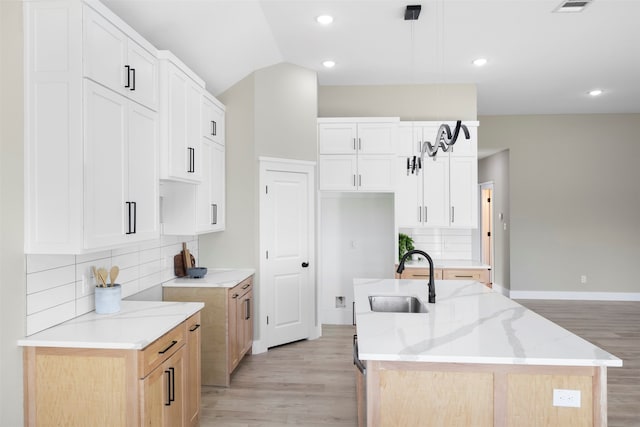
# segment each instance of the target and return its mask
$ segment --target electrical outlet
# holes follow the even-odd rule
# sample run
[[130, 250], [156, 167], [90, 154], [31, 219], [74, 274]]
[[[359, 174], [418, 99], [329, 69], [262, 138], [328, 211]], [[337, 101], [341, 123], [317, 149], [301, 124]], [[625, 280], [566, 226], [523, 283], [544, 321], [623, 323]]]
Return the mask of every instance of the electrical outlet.
[[553, 389], [553, 406], [560, 407], [573, 407], [577, 408], [581, 407], [581, 390]]
[[345, 297], [343, 296], [336, 296], [335, 299], [335, 307], [338, 308], [344, 308], [346, 307], [345, 302]]
[[585, 275], [581, 275], [580, 280], [581, 284], [586, 284], [587, 282], [587, 276]]

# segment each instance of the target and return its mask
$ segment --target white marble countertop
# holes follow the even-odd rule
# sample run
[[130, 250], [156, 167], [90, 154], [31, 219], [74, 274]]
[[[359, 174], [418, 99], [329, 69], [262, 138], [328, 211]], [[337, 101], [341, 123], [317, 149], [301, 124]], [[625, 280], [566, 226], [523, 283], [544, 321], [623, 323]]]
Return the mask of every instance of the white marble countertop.
[[112, 314], [98, 314], [91, 312], [17, 341], [19, 346], [109, 349], [127, 349], [138, 350], [142, 349], [203, 308], [205, 304], [197, 302], [192, 303], [151, 301], [130, 301], [122, 300], [120, 312]]
[[475, 281], [435, 281], [436, 304], [428, 304], [428, 314], [371, 312], [368, 295], [405, 295], [416, 296], [426, 304], [427, 298], [427, 287], [425, 280], [354, 279], [355, 307], [360, 360], [403, 361], [457, 363], [542, 365], [575, 366], [622, 366], [622, 360], [616, 357], [506, 297]]
[[209, 269], [205, 277], [197, 279], [191, 278], [179, 278], [163, 283], [163, 287], [219, 287], [230, 288], [235, 286], [250, 276], [255, 274], [255, 269]]
[[[480, 261], [476, 260], [446, 260], [434, 259], [434, 268], [447, 269], [491, 269], [490, 265], [485, 264]], [[427, 268], [430, 266], [425, 259], [421, 258], [420, 261], [405, 261], [405, 268]]]

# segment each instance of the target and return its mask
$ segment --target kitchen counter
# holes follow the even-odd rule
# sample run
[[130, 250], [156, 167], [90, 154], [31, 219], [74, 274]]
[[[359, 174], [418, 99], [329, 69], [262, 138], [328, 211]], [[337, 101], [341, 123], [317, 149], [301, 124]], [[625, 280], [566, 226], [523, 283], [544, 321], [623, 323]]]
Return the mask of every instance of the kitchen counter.
[[183, 287], [187, 288], [202, 287], [211, 287], [232, 288], [255, 273], [255, 269], [209, 269], [205, 277], [197, 279], [191, 278], [178, 278], [164, 283], [162, 287]]
[[[622, 360], [481, 284], [470, 280], [435, 280], [436, 304], [427, 304], [427, 286], [424, 280], [354, 279], [357, 336], [354, 340], [359, 425], [472, 425], [480, 427], [513, 426], [563, 426], [568, 425], [607, 426], [607, 368], [622, 366]], [[387, 313], [370, 311], [369, 295], [405, 295], [417, 297], [428, 306], [429, 313]]]
[[[491, 269], [490, 265], [482, 263], [481, 261], [475, 260], [444, 260], [434, 259], [434, 269]], [[415, 261], [409, 260], [405, 262], [405, 268], [429, 268], [429, 265], [427, 261], [421, 258], [421, 261]]]
[[17, 341], [19, 346], [28, 347], [51, 347], [105, 349], [126, 349], [141, 350], [154, 341], [205, 307], [203, 303], [197, 303], [146, 301], [132, 301], [122, 300], [120, 312], [112, 314], [98, 314], [91, 312]]
[[360, 360], [463, 363], [581, 366], [622, 366], [622, 360], [509, 299], [474, 281], [435, 281], [436, 304], [427, 304], [429, 313], [424, 314], [371, 312], [368, 295], [407, 295], [416, 296], [426, 303], [427, 287], [424, 280], [364, 279], [354, 279], [354, 285], [356, 318]]

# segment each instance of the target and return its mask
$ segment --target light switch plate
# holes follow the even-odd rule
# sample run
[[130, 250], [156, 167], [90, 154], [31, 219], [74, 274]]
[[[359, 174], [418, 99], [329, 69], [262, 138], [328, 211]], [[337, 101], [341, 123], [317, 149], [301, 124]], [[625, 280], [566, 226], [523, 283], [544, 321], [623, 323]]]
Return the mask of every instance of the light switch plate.
[[581, 390], [553, 389], [553, 406], [560, 407], [573, 407], [577, 408], [581, 407]]

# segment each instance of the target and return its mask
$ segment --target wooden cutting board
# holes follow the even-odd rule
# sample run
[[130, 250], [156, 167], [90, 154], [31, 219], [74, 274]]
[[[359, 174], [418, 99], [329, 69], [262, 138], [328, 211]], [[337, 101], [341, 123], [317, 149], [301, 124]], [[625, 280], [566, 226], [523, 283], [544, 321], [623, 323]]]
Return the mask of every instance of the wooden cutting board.
[[[180, 253], [174, 256], [174, 274], [178, 277], [183, 277], [187, 276], [187, 270], [184, 263], [185, 258], [184, 257], [184, 253], [181, 251]], [[189, 254], [189, 258], [192, 265], [195, 265], [195, 259], [193, 255]]]

